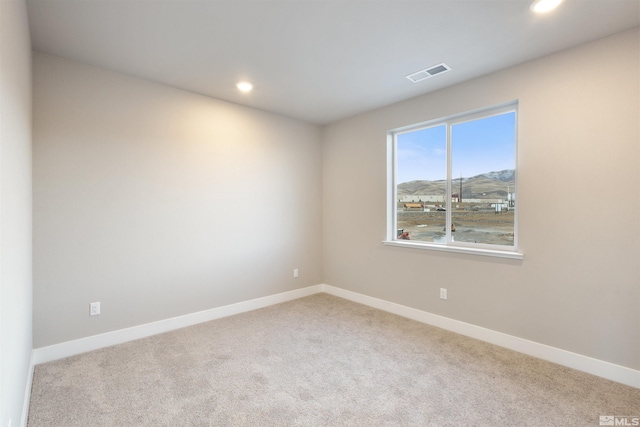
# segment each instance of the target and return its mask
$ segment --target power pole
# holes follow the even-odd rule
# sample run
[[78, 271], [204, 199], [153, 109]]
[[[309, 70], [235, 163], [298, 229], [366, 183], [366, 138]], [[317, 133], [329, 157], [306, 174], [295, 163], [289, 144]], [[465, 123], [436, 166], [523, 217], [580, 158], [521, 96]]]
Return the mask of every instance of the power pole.
[[459, 194], [459, 203], [462, 203], [462, 173], [460, 173], [460, 177]]

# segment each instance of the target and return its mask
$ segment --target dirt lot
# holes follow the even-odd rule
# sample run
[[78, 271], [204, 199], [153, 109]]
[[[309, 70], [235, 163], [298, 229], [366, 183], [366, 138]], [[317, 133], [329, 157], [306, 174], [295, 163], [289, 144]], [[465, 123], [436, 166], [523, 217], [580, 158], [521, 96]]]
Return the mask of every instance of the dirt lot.
[[[476, 211], [454, 210], [451, 214], [456, 231], [452, 234], [454, 240], [460, 242], [471, 242], [504, 245], [513, 245], [514, 233], [514, 211], [497, 214], [493, 211]], [[398, 211], [398, 228], [408, 232], [411, 240], [434, 242], [443, 241], [445, 233], [446, 212], [438, 211], [425, 212], [419, 211]]]

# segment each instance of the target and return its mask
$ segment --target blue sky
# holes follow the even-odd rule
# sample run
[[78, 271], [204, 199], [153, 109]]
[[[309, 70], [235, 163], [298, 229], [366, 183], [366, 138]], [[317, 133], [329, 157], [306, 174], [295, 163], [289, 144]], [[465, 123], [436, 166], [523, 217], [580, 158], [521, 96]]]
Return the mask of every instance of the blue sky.
[[[515, 112], [507, 113], [454, 125], [452, 129], [452, 178], [473, 176], [488, 172], [514, 168], [515, 138]], [[416, 180], [435, 180], [446, 179], [446, 125], [442, 125], [397, 135], [397, 171], [398, 183]]]

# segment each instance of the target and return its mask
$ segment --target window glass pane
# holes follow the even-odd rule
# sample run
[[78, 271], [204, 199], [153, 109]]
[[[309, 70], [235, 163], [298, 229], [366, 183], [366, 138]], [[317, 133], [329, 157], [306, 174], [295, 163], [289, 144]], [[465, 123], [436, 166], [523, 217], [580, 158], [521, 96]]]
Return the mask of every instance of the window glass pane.
[[514, 246], [515, 179], [514, 171], [515, 163], [515, 111], [453, 125], [451, 130], [452, 170], [452, 209], [451, 216], [455, 232], [451, 234], [454, 241], [459, 242]]
[[446, 124], [396, 135], [397, 163], [396, 167], [397, 179], [397, 238], [439, 243], [445, 243], [446, 205], [446, 175], [447, 171], [446, 148]]

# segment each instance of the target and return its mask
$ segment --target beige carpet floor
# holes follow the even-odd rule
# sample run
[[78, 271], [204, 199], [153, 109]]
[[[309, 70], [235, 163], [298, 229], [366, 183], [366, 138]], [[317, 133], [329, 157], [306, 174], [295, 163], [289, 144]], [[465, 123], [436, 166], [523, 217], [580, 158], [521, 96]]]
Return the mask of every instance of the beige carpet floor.
[[317, 295], [36, 366], [34, 376], [28, 426], [52, 426], [456, 426], [599, 426], [599, 415], [640, 415], [640, 390], [625, 386], [325, 294]]

